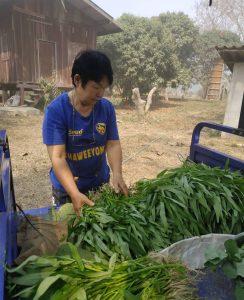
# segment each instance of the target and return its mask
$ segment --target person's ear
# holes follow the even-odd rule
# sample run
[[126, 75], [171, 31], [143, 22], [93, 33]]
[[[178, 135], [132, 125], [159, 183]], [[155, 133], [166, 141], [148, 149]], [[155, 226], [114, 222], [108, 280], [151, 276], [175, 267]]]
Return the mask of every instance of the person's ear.
[[81, 85], [81, 79], [79, 74], [75, 74], [74, 78], [74, 82], [76, 87], [80, 85]]

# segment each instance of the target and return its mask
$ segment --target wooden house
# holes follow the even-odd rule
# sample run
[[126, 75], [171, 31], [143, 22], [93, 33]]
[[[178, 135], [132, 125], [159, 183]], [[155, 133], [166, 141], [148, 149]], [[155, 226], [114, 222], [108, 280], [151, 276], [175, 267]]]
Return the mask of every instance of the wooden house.
[[0, 88], [3, 92], [3, 99], [9, 96], [8, 91], [13, 94], [18, 88], [21, 92], [21, 105], [23, 101], [24, 90], [32, 90], [37, 89], [38, 83], [41, 77], [48, 78], [55, 74], [58, 86], [65, 88], [71, 87], [71, 80], [70, 76], [72, 63], [76, 54], [81, 50], [89, 48], [95, 48], [97, 36], [120, 32], [121, 28], [113, 21], [113, 18], [90, 0], [0, 0]]

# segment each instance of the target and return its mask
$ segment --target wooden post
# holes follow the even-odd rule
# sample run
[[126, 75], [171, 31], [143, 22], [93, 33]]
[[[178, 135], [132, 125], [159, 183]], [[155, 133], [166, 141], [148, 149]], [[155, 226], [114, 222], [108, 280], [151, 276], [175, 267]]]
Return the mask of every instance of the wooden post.
[[2, 90], [2, 98], [3, 106], [5, 104], [8, 98], [8, 94], [6, 89], [4, 87]]
[[22, 84], [19, 85], [20, 91], [20, 105], [24, 105], [24, 85]]

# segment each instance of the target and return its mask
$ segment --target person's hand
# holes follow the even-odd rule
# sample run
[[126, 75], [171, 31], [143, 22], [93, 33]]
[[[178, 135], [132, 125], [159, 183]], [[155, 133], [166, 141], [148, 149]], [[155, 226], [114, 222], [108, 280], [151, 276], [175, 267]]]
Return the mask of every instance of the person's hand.
[[124, 181], [121, 173], [115, 173], [117, 174], [113, 174], [112, 182], [113, 186], [114, 189], [116, 193], [122, 192], [125, 196], [128, 196], [128, 189]]
[[74, 210], [78, 217], [80, 216], [80, 211], [83, 206], [84, 205], [86, 204], [90, 206], [94, 206], [94, 202], [90, 200], [87, 196], [79, 192], [78, 193], [71, 197], [72, 202]]

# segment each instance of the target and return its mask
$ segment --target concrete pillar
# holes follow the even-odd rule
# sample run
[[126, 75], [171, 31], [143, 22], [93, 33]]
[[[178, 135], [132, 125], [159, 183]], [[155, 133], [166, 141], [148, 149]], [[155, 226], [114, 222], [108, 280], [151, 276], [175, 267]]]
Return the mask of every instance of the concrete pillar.
[[241, 110], [243, 98], [244, 88], [244, 64], [243, 62], [241, 63], [235, 63], [233, 71], [233, 75], [230, 88], [230, 92], [228, 98], [227, 105], [225, 113], [224, 124], [235, 128], [238, 128]]

